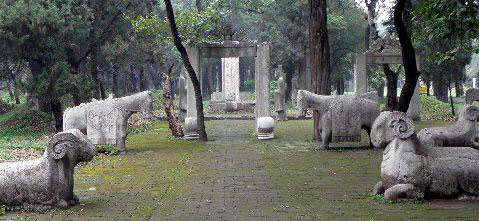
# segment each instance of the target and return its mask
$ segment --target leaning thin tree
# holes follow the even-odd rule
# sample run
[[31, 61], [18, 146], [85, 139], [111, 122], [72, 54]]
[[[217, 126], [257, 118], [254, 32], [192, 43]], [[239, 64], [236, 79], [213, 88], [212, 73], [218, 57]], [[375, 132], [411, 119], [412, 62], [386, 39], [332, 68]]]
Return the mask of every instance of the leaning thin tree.
[[195, 94], [196, 105], [197, 115], [197, 123], [199, 138], [200, 141], [207, 141], [207, 136], [204, 123], [203, 98], [202, 100], [201, 89], [200, 84], [195, 72], [191, 64], [186, 50], [182, 43], [181, 39], [179, 35], [175, 20], [173, 8], [170, 0], [163, 0], [166, 6], [167, 16], [170, 26], [175, 45], [181, 56], [184, 66], [187, 71], [192, 82]]
[[405, 74], [405, 83], [402, 89], [397, 108], [398, 111], [405, 112], [408, 110], [410, 101], [414, 93], [418, 79], [420, 74], [417, 69], [415, 57], [415, 51], [410, 37], [404, 24], [403, 17], [404, 10], [405, 8], [406, 0], [398, 0], [394, 8], [394, 25], [399, 38], [400, 44], [401, 45], [404, 68]]
[[173, 100], [171, 94], [171, 73], [173, 66], [174, 65], [171, 65], [167, 72], [163, 73], [162, 76], [163, 95], [164, 101], [164, 108], [167, 119], [169, 123], [169, 127], [174, 137], [183, 137], [184, 135], [182, 128], [176, 116], [174, 116], [174, 109]]

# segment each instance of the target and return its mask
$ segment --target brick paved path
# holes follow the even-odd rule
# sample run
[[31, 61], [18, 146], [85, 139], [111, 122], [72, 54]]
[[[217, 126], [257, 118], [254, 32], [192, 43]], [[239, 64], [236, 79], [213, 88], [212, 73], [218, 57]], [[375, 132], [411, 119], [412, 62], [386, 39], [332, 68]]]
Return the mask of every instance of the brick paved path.
[[220, 220], [225, 219], [232, 220], [272, 220], [278, 218], [278, 204], [281, 200], [281, 196], [271, 181], [270, 176], [266, 170], [264, 162], [255, 150], [248, 143], [252, 135], [252, 128], [248, 126], [247, 121], [224, 121], [213, 125], [209, 130], [213, 132], [209, 139], [215, 140], [208, 145], [208, 150], [198, 156], [205, 161], [207, 173], [203, 176], [197, 176], [190, 180], [188, 185], [192, 185], [192, 192], [178, 199], [180, 207], [175, 209], [172, 214], [174, 219], [207, 219]]

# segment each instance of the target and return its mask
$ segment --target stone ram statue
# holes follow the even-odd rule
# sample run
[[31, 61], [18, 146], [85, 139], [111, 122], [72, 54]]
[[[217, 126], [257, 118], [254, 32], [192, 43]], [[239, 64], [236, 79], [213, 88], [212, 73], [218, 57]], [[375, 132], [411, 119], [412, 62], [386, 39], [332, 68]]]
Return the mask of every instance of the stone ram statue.
[[0, 204], [8, 206], [20, 206], [25, 210], [34, 211], [55, 208], [66, 208], [78, 204], [79, 198], [73, 193], [74, 183], [74, 167], [80, 162], [88, 162], [97, 154], [94, 145], [79, 130], [73, 129], [56, 134], [49, 142], [48, 146], [43, 156], [35, 160], [3, 163], [0, 164]]
[[71, 108], [67, 108], [64, 112], [63, 119], [63, 129], [78, 129], [84, 133], [95, 144], [104, 144], [117, 145], [120, 151], [120, 154], [126, 154], [125, 143], [127, 132], [128, 120], [133, 113], [140, 112], [146, 118], [151, 118], [153, 110], [153, 99], [151, 91], [145, 91], [133, 95], [120, 98], [109, 98], [105, 100], [96, 101]]
[[333, 142], [361, 142], [361, 129], [365, 129], [369, 134], [374, 121], [380, 112], [377, 100], [377, 92], [371, 92], [355, 96], [336, 95], [332, 96], [327, 96], [319, 95], [303, 90], [298, 90], [297, 103], [298, 115], [303, 116], [306, 109], [310, 109], [318, 111], [320, 116], [320, 130], [322, 143], [321, 147], [328, 149], [330, 140]]
[[467, 90], [465, 94], [465, 103], [471, 105], [475, 101], [479, 101], [479, 88], [471, 88]]
[[440, 127], [426, 128], [421, 130], [418, 134], [418, 138], [421, 143], [426, 146], [449, 147], [471, 147], [475, 149], [479, 149], [476, 125], [479, 115], [479, 108], [475, 106], [469, 105], [466, 104], [461, 111], [458, 118], [457, 122], [451, 126], [447, 127]]
[[373, 125], [371, 133], [372, 142], [376, 147], [385, 148], [383, 154], [383, 159], [381, 165], [381, 181], [375, 185], [374, 190], [375, 194], [384, 194], [384, 199], [392, 201], [398, 201], [410, 199], [437, 198], [451, 198], [463, 195], [479, 195], [479, 151], [468, 147], [441, 148], [425, 146], [420, 143], [416, 135], [413, 121], [404, 112], [382, 112]]

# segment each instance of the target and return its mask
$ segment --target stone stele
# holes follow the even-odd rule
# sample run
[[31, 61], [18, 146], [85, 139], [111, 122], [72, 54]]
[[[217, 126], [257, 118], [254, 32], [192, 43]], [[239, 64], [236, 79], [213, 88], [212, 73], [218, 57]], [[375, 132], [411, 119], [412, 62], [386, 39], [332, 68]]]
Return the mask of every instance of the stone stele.
[[440, 127], [426, 128], [421, 130], [418, 134], [418, 138], [422, 144], [426, 146], [449, 147], [471, 147], [475, 149], [479, 149], [479, 144], [477, 141], [477, 132], [476, 125], [479, 115], [479, 108], [475, 106], [469, 105], [466, 104], [460, 111], [458, 119], [456, 123], [448, 127]]
[[439, 148], [422, 145], [417, 138], [413, 121], [404, 112], [382, 112], [373, 125], [371, 134], [372, 142], [376, 147], [385, 148], [383, 154], [383, 160], [381, 164], [381, 181], [375, 185], [374, 190], [376, 194], [384, 194], [384, 199], [392, 201], [399, 201], [412, 199], [435, 198], [453, 198], [466, 195], [479, 195], [479, 151], [468, 147], [445, 147]]
[[0, 164], [0, 204], [8, 206], [20, 206], [23, 210], [34, 211], [45, 210], [55, 208], [66, 208], [78, 204], [79, 198], [73, 193], [74, 185], [74, 168], [80, 162], [88, 162], [97, 154], [94, 146], [85, 135], [76, 129], [71, 129], [57, 134], [49, 141], [48, 146], [43, 156], [35, 160], [3, 163]]
[[285, 108], [285, 83], [283, 79], [283, 77], [279, 77], [276, 83], [277, 83], [277, 86], [275, 92], [275, 110], [277, 113], [277, 120], [279, 121], [283, 121], [287, 120], [287, 118]]
[[379, 114], [379, 105], [377, 101], [377, 92], [371, 92], [355, 96], [336, 95], [332, 96], [327, 96], [319, 95], [303, 90], [298, 91], [297, 103], [298, 115], [303, 116], [306, 109], [315, 110], [319, 112], [320, 118], [320, 131], [322, 143], [321, 147], [328, 149], [330, 141], [337, 142], [361, 142], [361, 129], [365, 129], [369, 133], [374, 121]]

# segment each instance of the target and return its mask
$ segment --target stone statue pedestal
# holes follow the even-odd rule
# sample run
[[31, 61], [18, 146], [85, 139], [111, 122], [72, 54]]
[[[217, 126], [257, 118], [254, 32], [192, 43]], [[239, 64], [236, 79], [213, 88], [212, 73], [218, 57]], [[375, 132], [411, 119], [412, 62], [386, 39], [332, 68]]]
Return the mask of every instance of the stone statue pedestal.
[[257, 129], [256, 127], [257, 135], [257, 139], [262, 140], [273, 139], [274, 137], [274, 119], [271, 117], [261, 117], [257, 119]]
[[197, 122], [197, 117], [188, 117], [186, 118], [185, 119], [185, 131], [183, 139], [190, 140], [197, 139], [199, 138]]

